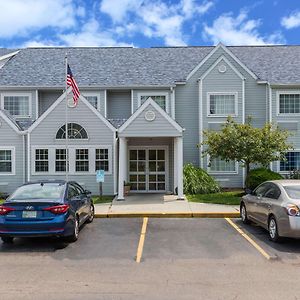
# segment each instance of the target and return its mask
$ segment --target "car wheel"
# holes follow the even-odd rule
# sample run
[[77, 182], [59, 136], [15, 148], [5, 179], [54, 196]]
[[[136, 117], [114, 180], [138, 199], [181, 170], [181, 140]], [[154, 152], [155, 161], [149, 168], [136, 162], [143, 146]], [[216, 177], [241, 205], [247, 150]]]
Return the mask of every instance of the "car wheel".
[[2, 242], [8, 244], [12, 244], [13, 242], [13, 237], [1, 237]]
[[271, 216], [269, 220], [268, 227], [269, 232], [269, 236], [270, 240], [274, 242], [278, 242], [280, 241], [280, 237], [278, 233], [278, 228], [276, 220], [274, 216]]
[[69, 242], [76, 242], [78, 240], [79, 234], [79, 218], [80, 217], [76, 216], [74, 224], [73, 233], [72, 235], [67, 237], [66, 240]]
[[91, 205], [90, 210], [90, 215], [88, 219], [87, 218], [87, 223], [92, 223], [94, 219], [95, 211], [94, 205]]
[[250, 224], [250, 221], [247, 216], [247, 212], [246, 207], [244, 203], [242, 203], [240, 207], [240, 215], [243, 223], [246, 224]]

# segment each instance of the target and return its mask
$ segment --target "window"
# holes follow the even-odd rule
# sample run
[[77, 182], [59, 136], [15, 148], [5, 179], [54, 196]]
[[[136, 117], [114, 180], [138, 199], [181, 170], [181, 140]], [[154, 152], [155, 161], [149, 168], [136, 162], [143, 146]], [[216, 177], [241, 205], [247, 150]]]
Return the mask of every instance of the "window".
[[96, 171], [99, 170], [109, 171], [109, 160], [108, 149], [95, 149], [95, 153], [96, 157], [95, 167]]
[[289, 172], [295, 170], [300, 170], [300, 152], [287, 152], [285, 156], [286, 157], [286, 161], [281, 161], [280, 164], [280, 171], [283, 172]]
[[150, 94], [144, 95], [144, 94], [139, 96], [140, 101], [140, 105], [141, 105], [145, 102], [150, 98], [158, 104], [163, 110], [167, 111], [167, 94], [156, 95], [154, 94]]
[[[68, 123], [68, 139], [88, 139], [88, 136], [86, 131], [81, 125], [74, 123]], [[56, 138], [57, 139], [65, 139], [66, 137], [66, 133], [65, 135], [66, 130], [66, 126], [64, 125], [57, 131]]]
[[282, 114], [299, 114], [300, 112], [300, 93], [279, 93], [279, 113]]
[[263, 197], [265, 194], [269, 189], [269, 185], [268, 183], [264, 183], [260, 185], [255, 189], [254, 194], [255, 196], [259, 197]]
[[237, 93], [229, 93], [231, 94], [224, 93], [220, 94], [208, 93], [208, 115], [211, 116], [220, 116], [237, 115], [237, 111], [236, 107], [237, 103]]
[[55, 171], [58, 172], [66, 172], [67, 163], [66, 150], [67, 149], [56, 149], [55, 158]]
[[69, 184], [68, 189], [68, 199], [71, 199], [77, 196], [78, 196], [78, 190], [71, 184]]
[[269, 188], [267, 192], [265, 193], [264, 197], [272, 199], [278, 199], [281, 193], [280, 189], [274, 184], [269, 184]]
[[94, 107], [95, 107], [97, 110], [99, 106], [100, 96], [99, 94], [91, 92], [83, 92], [83, 95], [88, 102]]
[[49, 170], [49, 164], [48, 153], [48, 149], [36, 149], [35, 152], [35, 172], [48, 172]]
[[87, 149], [76, 149], [76, 153], [75, 170], [77, 172], [89, 172], [89, 150]]
[[212, 172], [217, 172], [224, 173], [228, 172], [233, 173], [231, 172], [236, 172], [236, 162], [234, 161], [228, 161], [222, 160], [218, 158], [214, 158], [210, 160], [210, 167], [209, 171]]
[[0, 149], [0, 174], [3, 173], [12, 173], [13, 171], [13, 167], [12, 162], [13, 164], [12, 157], [12, 150]]
[[22, 95], [6, 94], [8, 95], [3, 94], [2, 97], [3, 108], [8, 111], [11, 115], [18, 117], [30, 117], [30, 96], [28, 95]]

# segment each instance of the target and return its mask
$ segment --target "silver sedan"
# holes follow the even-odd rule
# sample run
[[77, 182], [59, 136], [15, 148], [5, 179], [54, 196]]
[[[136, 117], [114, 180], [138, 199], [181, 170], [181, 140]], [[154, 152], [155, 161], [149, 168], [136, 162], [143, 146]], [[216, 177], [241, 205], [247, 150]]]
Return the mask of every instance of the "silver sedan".
[[279, 241], [281, 237], [300, 238], [300, 180], [276, 180], [274, 181], [268, 181], [261, 184], [252, 192], [242, 197], [240, 208], [240, 212], [243, 223], [247, 224], [252, 221], [268, 230], [270, 239], [275, 242]]

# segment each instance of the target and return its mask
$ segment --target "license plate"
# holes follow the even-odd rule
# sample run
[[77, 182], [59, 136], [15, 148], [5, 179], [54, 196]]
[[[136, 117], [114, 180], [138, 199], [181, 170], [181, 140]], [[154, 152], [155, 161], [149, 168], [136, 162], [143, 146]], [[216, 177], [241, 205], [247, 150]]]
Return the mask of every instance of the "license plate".
[[22, 216], [24, 218], [36, 218], [37, 216], [37, 211], [23, 211]]

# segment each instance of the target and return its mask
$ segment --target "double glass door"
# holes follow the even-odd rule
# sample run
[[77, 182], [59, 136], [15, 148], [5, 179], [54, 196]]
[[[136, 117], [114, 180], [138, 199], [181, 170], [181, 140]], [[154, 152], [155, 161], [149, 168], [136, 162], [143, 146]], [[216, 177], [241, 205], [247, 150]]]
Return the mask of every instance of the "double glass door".
[[146, 148], [140, 149], [129, 149], [129, 180], [131, 184], [131, 190], [138, 192], [166, 192], [166, 176], [167, 172], [166, 159], [166, 149], [158, 148], [159, 149], [150, 148]]

